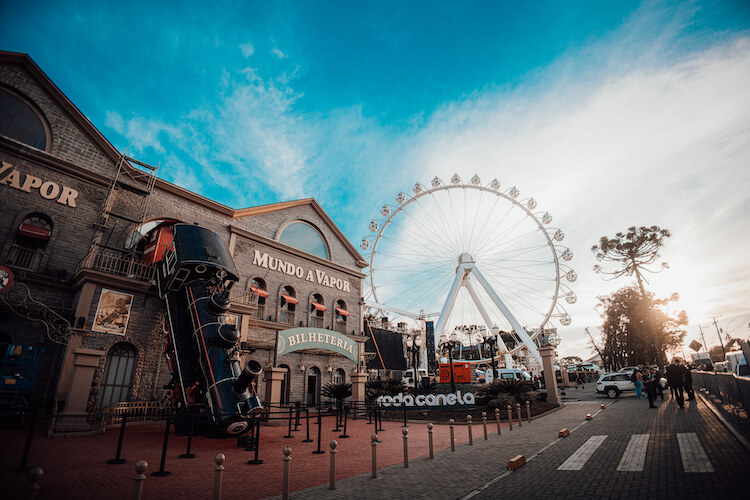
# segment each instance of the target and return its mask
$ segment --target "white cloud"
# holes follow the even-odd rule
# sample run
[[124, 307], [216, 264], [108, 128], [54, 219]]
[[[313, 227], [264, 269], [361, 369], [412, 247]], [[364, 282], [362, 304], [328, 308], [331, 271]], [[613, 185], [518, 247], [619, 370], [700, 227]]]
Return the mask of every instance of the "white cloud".
[[246, 58], [253, 55], [255, 51], [254, 45], [250, 42], [246, 42], [246, 43], [240, 45], [239, 47], [244, 57]]
[[286, 58], [289, 56], [286, 54], [278, 48], [274, 46], [274, 48], [270, 50], [270, 53], [276, 56], [280, 59]]

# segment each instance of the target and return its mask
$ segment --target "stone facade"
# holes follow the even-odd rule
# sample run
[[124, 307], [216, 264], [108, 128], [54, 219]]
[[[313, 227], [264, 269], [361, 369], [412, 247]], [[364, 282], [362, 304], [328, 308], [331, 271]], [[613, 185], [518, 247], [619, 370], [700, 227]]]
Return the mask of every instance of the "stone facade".
[[[313, 199], [235, 210], [158, 179], [149, 197], [126, 182], [111, 195], [106, 211], [104, 205], [120, 155], [26, 55], [0, 52], [0, 89], [21, 97], [39, 116], [47, 132], [47, 148], [41, 151], [0, 134], [0, 160], [5, 170], [0, 174], [0, 263], [11, 269], [17, 278], [11, 294], [0, 295], [0, 342], [45, 345], [44, 357], [32, 397], [35, 403], [64, 406], [74, 369], [75, 348], [102, 354], [92, 380], [87, 409], [96, 409], [107, 365], [107, 355], [115, 346], [124, 345], [135, 353], [126, 394], [129, 401], [161, 400], [169, 375], [162, 353], [165, 339], [161, 326], [165, 308], [149, 278], [93, 258], [103, 251], [118, 253], [136, 229], [142, 208], [147, 201], [146, 221], [165, 219], [197, 224], [221, 235], [230, 247], [240, 278], [233, 289], [240, 292], [248, 289], [253, 279], [263, 279], [268, 296], [260, 309], [242, 301], [233, 301], [229, 312], [238, 317], [245, 358], [258, 360], [262, 366], [289, 368], [284, 384], [284, 400], [305, 402], [319, 397], [319, 387], [343, 375], [347, 382], [358, 364], [329, 351], [300, 351], [275, 358], [275, 332], [292, 327], [316, 326], [341, 332], [361, 343], [363, 259]], [[127, 327], [123, 335], [92, 331], [103, 288], [132, 295]], [[52, 227], [48, 242], [32, 266], [18, 260], [16, 247], [19, 226], [32, 214], [42, 214]], [[277, 241], [285, 226], [297, 220], [313, 227], [325, 242], [328, 258], [320, 258]], [[21, 303], [20, 292], [27, 290], [42, 313], [58, 315], [70, 324], [61, 340], [48, 332], [47, 322], [34, 321], [28, 306]], [[43, 195], [37, 188], [22, 189], [27, 175], [76, 191], [74, 206]], [[285, 287], [291, 287], [298, 301], [293, 321], [282, 321], [280, 295]], [[255, 253], [285, 262], [289, 269], [303, 269], [302, 277], [259, 262]], [[326, 308], [321, 320], [313, 318], [311, 301], [316, 293]], [[337, 303], [350, 315], [335, 314]], [[262, 381], [258, 393], [265, 394]]]

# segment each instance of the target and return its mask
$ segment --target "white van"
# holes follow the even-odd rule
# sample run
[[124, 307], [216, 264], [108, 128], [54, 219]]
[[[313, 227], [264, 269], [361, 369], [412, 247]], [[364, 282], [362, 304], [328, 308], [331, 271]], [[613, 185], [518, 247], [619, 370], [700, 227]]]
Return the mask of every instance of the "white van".
[[727, 353], [725, 357], [727, 365], [727, 371], [728, 371], [740, 376], [746, 376], [750, 374], [747, 362], [742, 351], [735, 351]]
[[477, 383], [480, 384], [486, 383], [488, 384], [493, 382], [495, 378], [523, 380], [531, 381], [532, 379], [529, 373], [524, 370], [518, 368], [508, 369], [504, 368], [496, 369], [497, 377], [493, 377], [492, 369], [489, 368], [485, 370], [476, 369]]

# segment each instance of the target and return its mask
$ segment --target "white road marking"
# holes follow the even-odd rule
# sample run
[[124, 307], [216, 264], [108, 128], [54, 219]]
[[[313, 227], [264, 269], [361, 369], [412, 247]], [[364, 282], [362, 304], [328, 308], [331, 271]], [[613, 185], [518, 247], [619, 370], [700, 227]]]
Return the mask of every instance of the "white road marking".
[[607, 435], [595, 435], [590, 438], [560, 466], [559, 466], [557, 470], [581, 470], [592, 455], [601, 445], [607, 437]]
[[631, 437], [617, 468], [617, 471], [643, 471], [648, 443], [649, 438], [649, 434], [634, 434]]
[[683, 467], [685, 472], [714, 472], [714, 469], [709, 459], [696, 434], [697, 433], [677, 433], [677, 439], [680, 451]]

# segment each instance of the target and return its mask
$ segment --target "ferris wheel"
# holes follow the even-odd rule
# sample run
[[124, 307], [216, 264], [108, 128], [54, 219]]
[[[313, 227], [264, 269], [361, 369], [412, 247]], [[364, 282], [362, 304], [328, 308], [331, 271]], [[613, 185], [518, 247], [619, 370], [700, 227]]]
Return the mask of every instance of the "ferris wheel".
[[365, 300], [371, 314], [387, 314], [387, 310], [415, 318], [438, 316], [435, 332], [436, 342], [441, 336], [467, 325], [485, 325], [486, 331], [494, 333], [500, 350], [510, 354], [525, 348], [541, 363], [534, 339], [542, 332], [557, 325], [568, 326], [572, 321], [559, 299], [573, 305], [578, 299], [567, 283], [577, 280], [576, 272], [567, 264], [573, 257], [571, 250], [561, 244], [564, 238], [563, 230], [550, 226], [553, 217], [547, 212], [536, 211], [538, 203], [534, 198], [520, 198], [520, 190], [514, 186], [502, 190], [498, 180], [494, 179], [485, 186], [476, 174], [466, 183], [455, 173], [447, 184], [435, 176], [430, 188], [416, 182], [410, 193], [398, 192], [394, 203], [387, 203], [380, 209], [380, 216], [369, 223], [370, 234], [359, 243], [369, 262]]

